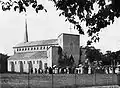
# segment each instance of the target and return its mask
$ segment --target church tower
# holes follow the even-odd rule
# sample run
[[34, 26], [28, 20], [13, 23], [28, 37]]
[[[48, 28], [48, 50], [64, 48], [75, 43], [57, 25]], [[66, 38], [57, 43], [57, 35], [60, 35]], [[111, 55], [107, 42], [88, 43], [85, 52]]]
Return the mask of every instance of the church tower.
[[[28, 42], [28, 38], [27, 25], [27, 19], [25, 17], [25, 30], [24, 39], [24, 43]], [[25, 16], [26, 16], [26, 15], [25, 14]]]
[[69, 57], [73, 57], [75, 62], [75, 65], [78, 65], [79, 63], [79, 56], [80, 52], [79, 54], [80, 50], [79, 47], [80, 49], [79, 39], [79, 35], [72, 34], [62, 33], [62, 34], [58, 36], [58, 43], [63, 50]]

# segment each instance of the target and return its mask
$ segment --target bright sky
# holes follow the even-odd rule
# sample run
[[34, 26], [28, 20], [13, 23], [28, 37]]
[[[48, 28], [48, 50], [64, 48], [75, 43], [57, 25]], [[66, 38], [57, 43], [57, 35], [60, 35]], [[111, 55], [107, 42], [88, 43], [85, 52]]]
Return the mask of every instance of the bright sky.
[[[58, 13], [55, 9], [55, 7], [50, 3], [52, 2], [47, 2], [44, 0], [43, 2], [46, 6], [46, 8], [48, 12], [46, 14], [44, 11], [40, 11], [38, 14], [32, 9], [28, 9], [27, 15], [28, 29], [29, 41], [43, 40], [46, 39], [53, 39], [57, 38], [58, 35], [62, 33], [67, 33], [78, 34], [78, 31], [77, 31], [73, 29], [70, 30], [70, 25], [69, 23], [64, 21], [64, 17], [59, 17]], [[4, 12], [0, 9], [0, 53], [4, 53], [10, 55], [14, 54], [13, 53], [13, 51], [12, 47], [21, 42], [23, 42], [24, 38], [25, 24], [25, 17], [24, 13], [20, 13], [12, 11], [8, 11]], [[103, 29], [103, 30], [100, 34], [101, 38], [99, 42], [99, 43], [92, 44], [95, 46], [95, 47], [100, 49], [104, 52], [108, 50], [115, 51], [120, 49], [120, 29], [119, 31], [120, 25], [120, 19], [116, 19], [116, 20], [113, 25], [106, 27], [108, 28]], [[85, 36], [81, 36], [81, 42], [80, 40], [81, 45], [85, 45], [87, 41], [87, 37]]]

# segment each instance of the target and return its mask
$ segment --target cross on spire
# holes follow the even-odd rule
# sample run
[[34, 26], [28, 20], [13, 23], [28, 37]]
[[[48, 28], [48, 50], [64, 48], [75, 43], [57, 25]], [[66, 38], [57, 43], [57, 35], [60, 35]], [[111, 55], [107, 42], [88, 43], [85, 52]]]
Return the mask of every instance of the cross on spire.
[[24, 43], [28, 42], [28, 38], [27, 25], [27, 14], [25, 14], [25, 32], [24, 39]]
[[70, 28], [70, 33], [72, 29], [71, 24], [69, 30]]

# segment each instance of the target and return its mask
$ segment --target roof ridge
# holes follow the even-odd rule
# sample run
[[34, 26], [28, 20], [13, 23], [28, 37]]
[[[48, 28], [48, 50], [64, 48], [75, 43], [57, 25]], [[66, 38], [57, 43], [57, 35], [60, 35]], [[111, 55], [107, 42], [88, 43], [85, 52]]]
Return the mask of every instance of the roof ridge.
[[[57, 39], [46, 39], [44, 40], [38, 40], [34, 41], [36, 40], [26, 42], [27, 43], [33, 42], [42, 41], [53, 40], [59, 40]], [[21, 42], [17, 44], [24, 43], [26, 43], [24, 42]]]
[[[59, 40], [57, 39], [46, 39], [44, 40], [35, 40], [38, 41], [42, 41], [53, 40]], [[36, 42], [34, 41], [28, 41], [31, 42]]]
[[12, 48], [17, 47], [21, 47], [28, 46], [41, 45], [45, 45], [49, 44], [47, 45], [52, 44], [57, 44], [57, 40], [59, 39], [48, 39], [44, 40], [40, 40], [34, 41], [29, 41], [24, 43], [24, 42], [19, 43], [15, 46]]

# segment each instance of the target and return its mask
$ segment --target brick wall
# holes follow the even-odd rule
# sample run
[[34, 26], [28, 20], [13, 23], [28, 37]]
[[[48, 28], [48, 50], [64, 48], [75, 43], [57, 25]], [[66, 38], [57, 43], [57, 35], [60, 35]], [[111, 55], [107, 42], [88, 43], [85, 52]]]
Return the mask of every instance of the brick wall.
[[[56, 87], [58, 88], [62, 86], [73, 86], [75, 84], [78, 86], [94, 86], [103, 85], [101, 86], [109, 85], [113, 85], [120, 84], [120, 76], [115, 74], [90, 74], [92, 75], [88, 74], [75, 74], [77, 75], [73, 74], [52, 74], [54, 75], [50, 74], [29, 74], [29, 77], [28, 74], [0, 74], [1, 76], [0, 81], [0, 85], [2, 86], [8, 86], [8, 87], [9, 88], [11, 87], [13, 88], [17, 88], [24, 86], [28, 86], [29, 83], [30, 88], [52, 88], [52, 83], [53, 85], [53, 87], [56, 88]], [[29, 82], [28, 80], [29, 78]]]

